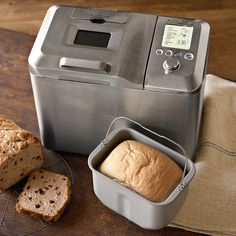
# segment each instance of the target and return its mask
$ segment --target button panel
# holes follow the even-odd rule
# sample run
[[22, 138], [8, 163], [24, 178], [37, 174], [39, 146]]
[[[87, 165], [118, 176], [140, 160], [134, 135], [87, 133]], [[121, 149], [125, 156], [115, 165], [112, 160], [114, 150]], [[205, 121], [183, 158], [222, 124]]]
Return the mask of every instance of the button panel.
[[184, 55], [184, 59], [189, 60], [193, 60], [194, 59], [194, 55], [191, 53], [187, 53]]
[[164, 49], [158, 48], [158, 50], [157, 48], [155, 52], [156, 54], [156, 55], [160, 56], [164, 54], [164, 55], [169, 57], [171, 56], [178, 57], [182, 58], [182, 57], [186, 60], [193, 60], [194, 58], [194, 54], [189, 52], [185, 53], [181, 51], [175, 50], [174, 51], [169, 49]]
[[162, 60], [162, 65], [165, 71], [165, 74], [171, 72], [177, 71], [180, 67], [180, 65], [183, 65], [183, 70], [194, 58], [194, 54], [190, 52], [186, 52], [185, 50], [174, 49], [162, 48], [157, 48], [155, 52], [156, 56], [160, 57], [161, 62]]
[[157, 55], [162, 55], [163, 54], [163, 50], [161, 49], [157, 49], [156, 52]]
[[172, 56], [173, 54], [173, 52], [172, 51], [168, 49], [168, 50], [165, 51], [165, 55], [168, 56]]

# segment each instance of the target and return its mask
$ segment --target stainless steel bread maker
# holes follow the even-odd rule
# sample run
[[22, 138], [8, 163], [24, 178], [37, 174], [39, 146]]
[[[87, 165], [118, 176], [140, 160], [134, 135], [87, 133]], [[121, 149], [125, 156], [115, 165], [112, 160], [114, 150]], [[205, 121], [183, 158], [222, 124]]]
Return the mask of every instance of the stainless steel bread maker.
[[115, 117], [124, 116], [141, 123], [152, 130], [171, 138], [183, 146], [189, 157], [193, 158], [198, 139], [203, 101], [203, 95], [208, 53], [209, 25], [204, 21], [126, 12], [65, 6], [52, 6], [48, 11], [43, 22], [29, 57], [29, 68], [40, 131], [41, 139], [44, 146], [53, 149], [87, 154], [91, 152], [103, 138], [110, 123]]

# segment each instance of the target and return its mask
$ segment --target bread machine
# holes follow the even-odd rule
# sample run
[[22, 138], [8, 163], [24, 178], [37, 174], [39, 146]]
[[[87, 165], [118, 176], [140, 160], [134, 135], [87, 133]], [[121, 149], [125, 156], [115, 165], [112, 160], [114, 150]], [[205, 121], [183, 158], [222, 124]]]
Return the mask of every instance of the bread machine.
[[141, 123], [152, 130], [171, 138], [183, 146], [190, 158], [193, 158], [198, 139], [203, 101], [203, 95], [207, 63], [209, 32], [209, 26], [205, 21], [172, 17], [168, 17], [145, 14], [86, 8], [61, 6], [53, 6], [48, 10], [29, 57], [29, 68], [40, 131], [41, 139], [44, 146], [53, 149], [87, 154], [91, 152], [103, 138], [110, 123], [115, 117], [124, 116]]

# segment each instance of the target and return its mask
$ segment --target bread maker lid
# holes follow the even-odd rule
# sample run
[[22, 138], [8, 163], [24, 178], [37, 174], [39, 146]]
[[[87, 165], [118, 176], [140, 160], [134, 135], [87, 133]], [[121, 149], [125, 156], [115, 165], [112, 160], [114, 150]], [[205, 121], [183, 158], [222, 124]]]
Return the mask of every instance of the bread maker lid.
[[53, 6], [48, 10], [31, 52], [29, 58], [29, 68], [31, 75], [43, 78], [56, 79], [86, 83], [106, 85], [116, 87], [122, 87], [139, 89], [143, 89], [146, 67], [157, 17], [153, 15], [104, 10], [59, 6]]

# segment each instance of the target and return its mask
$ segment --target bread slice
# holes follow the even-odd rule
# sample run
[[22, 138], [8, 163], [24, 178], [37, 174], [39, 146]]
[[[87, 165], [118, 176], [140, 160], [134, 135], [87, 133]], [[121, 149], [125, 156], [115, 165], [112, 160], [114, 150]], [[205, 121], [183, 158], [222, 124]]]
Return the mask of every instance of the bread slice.
[[33, 170], [37, 169], [41, 167], [43, 163], [43, 157], [41, 145], [39, 139], [35, 137], [29, 132], [22, 129], [18, 126], [12, 121], [4, 118], [0, 118], [0, 190], [3, 191], [7, 189], [19, 181], [26, 176]]
[[171, 159], [165, 154], [145, 144], [132, 140], [127, 140], [118, 145], [101, 164], [98, 168], [99, 171], [109, 177], [117, 181], [123, 185], [135, 191], [146, 198], [154, 202], [163, 202], [179, 183], [183, 173], [182, 169]]
[[30, 215], [39, 217], [46, 221], [56, 221], [61, 215], [70, 199], [71, 191], [71, 184], [69, 178], [63, 175], [41, 169], [33, 171], [30, 175], [29, 178], [24, 188], [17, 201], [16, 206], [16, 211], [19, 213], [25, 213]]

